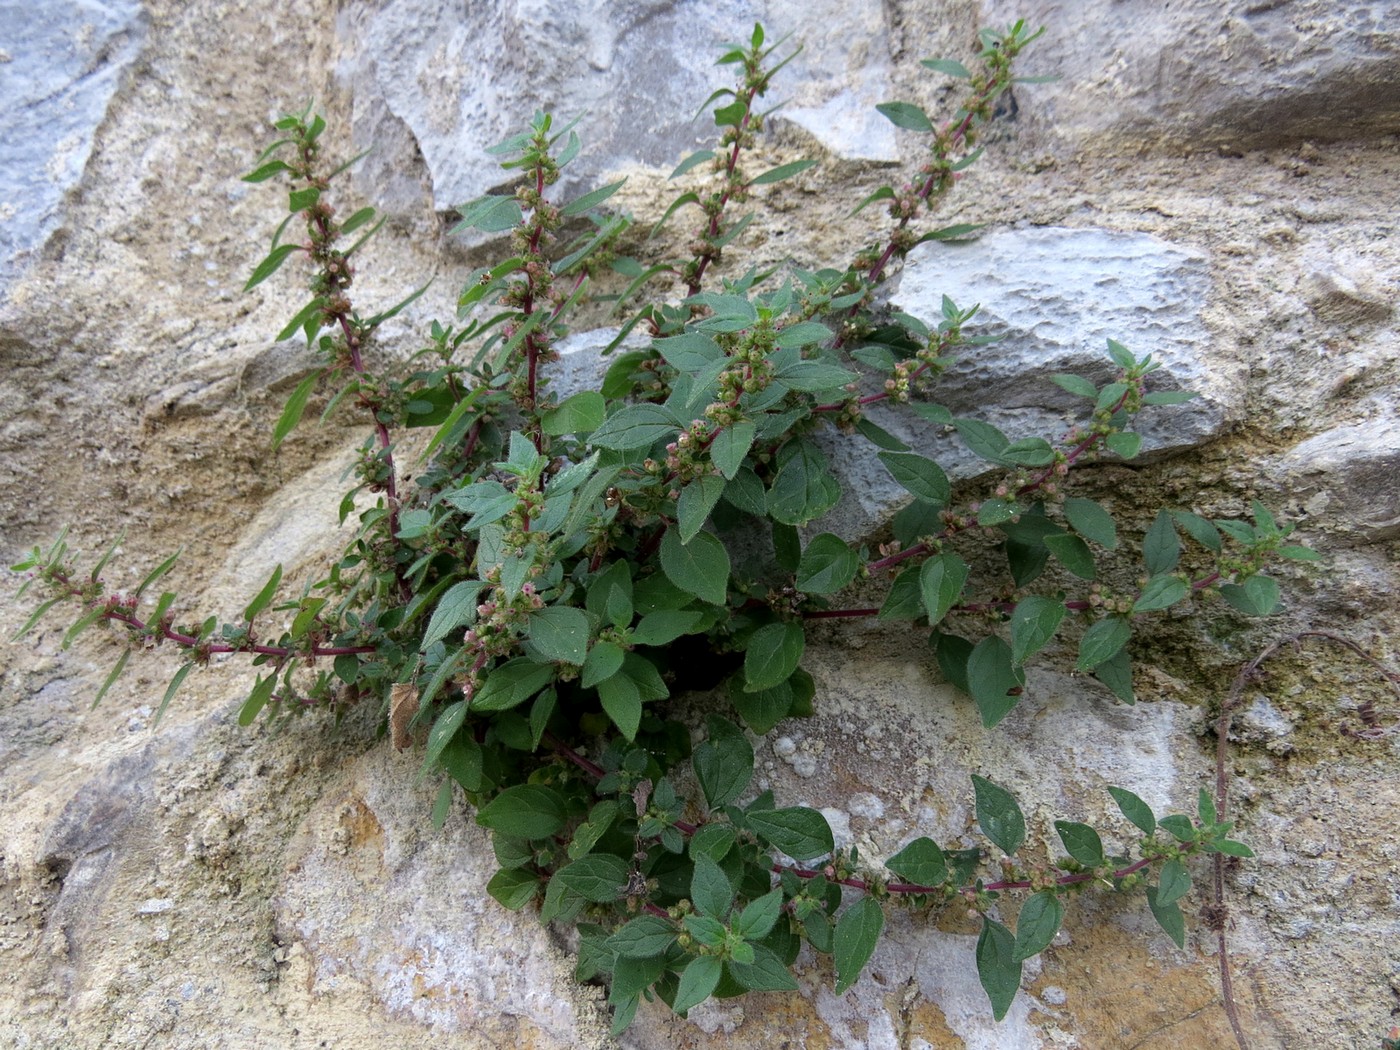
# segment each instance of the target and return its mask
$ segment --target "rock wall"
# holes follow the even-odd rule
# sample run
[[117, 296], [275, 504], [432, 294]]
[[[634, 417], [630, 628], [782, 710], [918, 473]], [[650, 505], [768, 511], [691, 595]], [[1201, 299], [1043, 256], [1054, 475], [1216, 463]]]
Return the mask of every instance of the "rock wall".
[[[1396, 302], [1400, 273], [1393, 204], [1400, 171], [1400, 61], [1390, 4], [1327, 0], [1176, 4], [987, 0], [441, 3], [434, 0], [61, 0], [0, 4], [0, 531], [10, 561], [66, 524], [86, 550], [127, 529], [119, 580], [137, 580], [176, 546], [188, 551], [173, 584], [208, 611], [233, 612], [280, 560], [299, 581], [337, 550], [334, 510], [342, 468], [362, 436], [351, 420], [302, 429], [275, 457], [266, 450], [269, 425], [310, 360], [268, 338], [300, 304], [293, 280], [240, 289], [280, 214], [280, 193], [239, 183], [275, 116], [315, 96], [329, 113], [335, 150], [379, 149], [357, 170], [355, 190], [394, 216], [361, 269], [360, 301], [389, 303], [434, 272], [436, 286], [386, 331], [385, 353], [408, 352], [431, 316], [450, 316], [457, 287], [485, 249], [443, 236], [449, 208], [502, 182], [480, 153], [539, 104], [583, 117], [578, 184], [628, 174], [620, 202], [645, 222], [661, 214], [672, 164], [706, 136], [690, 116], [725, 73], [710, 66], [713, 45], [762, 20], [808, 44], [783, 79], [762, 151], [776, 163], [808, 155], [822, 165], [769, 195], [746, 245], [758, 260], [843, 260], [864, 226], [850, 208], [915, 156], [915, 145], [869, 109], [890, 97], [946, 105], [946, 83], [917, 66], [922, 57], [968, 55], [974, 26], [1022, 17], [1049, 27], [1025, 65], [1060, 81], [1016, 88], [982, 162], [955, 195], [956, 220], [991, 225], [979, 242], [918, 256], [893, 294], [914, 312], [945, 294], [980, 303], [1004, 342], [949, 374], [949, 397], [983, 405], [1009, 429], [1040, 430], [1067, 407], [1037, 376], [1087, 367], [1107, 334], [1167, 362], [1164, 384], [1202, 390], [1198, 408], [1148, 421], [1149, 462], [1084, 470], [1080, 484], [1141, 520], [1162, 501], [1214, 515], [1240, 513], [1256, 496], [1294, 519], [1327, 559], [1286, 579], [1287, 611], [1263, 624], [1220, 613], [1162, 620], [1137, 640], [1142, 703], [1121, 708], [1047, 652], [1025, 703], [991, 735], [903, 637], [870, 625], [833, 629], [809, 643], [818, 715], [784, 724], [759, 748], [760, 776], [785, 800], [822, 807], [843, 840], [885, 856], [918, 832], [954, 840], [971, 828], [969, 772], [1014, 786], [1044, 835], [1051, 816], [1110, 823], [1104, 785], [1128, 786], [1156, 806], [1187, 807], [1212, 775], [1210, 718], [1239, 666], [1273, 638], [1304, 628], [1331, 631], [1387, 658], [1400, 620], [1400, 442]], [[434, 787], [376, 735], [378, 712], [307, 716], [279, 732], [236, 727], [237, 669], [203, 670], [153, 731], [172, 658], [154, 654], [89, 710], [115, 649], [94, 637], [63, 650], [57, 621], [0, 657], [0, 1044], [18, 1047], [610, 1047], [600, 990], [573, 984], [566, 934], [502, 911], [483, 894], [491, 850], [463, 810], [438, 834], [425, 821]], [[1254, 1047], [1375, 1046], [1400, 1004], [1396, 737], [1348, 737], [1368, 701], [1387, 723], [1397, 703], [1349, 651], [1317, 640], [1284, 650], [1250, 686], [1231, 755], [1241, 833], [1260, 855], [1230, 872], [1231, 941], [1242, 1020]], [[625, 1047], [1152, 1047], [1230, 1045], [1209, 933], [1195, 915], [1184, 952], [1156, 934], [1141, 902], [1090, 899], [1028, 976], [1006, 1022], [993, 1025], [971, 963], [974, 939], [960, 919], [897, 918], [865, 979], [839, 999], [823, 966], [809, 961], [800, 998], [765, 996], [697, 1009], [688, 1022], [644, 1010]], [[879, 528], [895, 496], [853, 460], [863, 499], [839, 524], [851, 536]], [[8, 637], [28, 614], [5, 576], [0, 626]]]

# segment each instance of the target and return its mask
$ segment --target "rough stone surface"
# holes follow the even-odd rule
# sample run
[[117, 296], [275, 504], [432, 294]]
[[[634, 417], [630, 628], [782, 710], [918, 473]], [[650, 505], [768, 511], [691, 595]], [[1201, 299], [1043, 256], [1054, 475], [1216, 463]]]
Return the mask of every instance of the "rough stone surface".
[[[1078, 374], [1100, 386], [1111, 381], [1117, 370], [1106, 351], [1106, 340], [1114, 338], [1140, 357], [1149, 353], [1160, 366], [1148, 388], [1196, 391], [1201, 397], [1185, 406], [1145, 409], [1133, 426], [1142, 436], [1145, 456], [1189, 449], [1218, 434], [1227, 416], [1239, 410], [1240, 388], [1220, 362], [1207, 360], [1208, 335], [1202, 312], [1210, 286], [1206, 256], [1151, 236], [1092, 228], [1025, 228], [1000, 231], [970, 243], [920, 246], [911, 255], [890, 302], [915, 317], [938, 318], [945, 295], [961, 308], [981, 305], [968, 334], [996, 336], [992, 345], [964, 348], [926, 397], [960, 416], [973, 416], [998, 426], [1012, 440], [1039, 436], [1055, 442], [1093, 407], [1052, 383], [1054, 374]], [[863, 538], [908, 499], [867, 444], [833, 440], [828, 443], [841, 472], [857, 479], [855, 498], [821, 523], [848, 538]], [[910, 411], [877, 406], [869, 413], [873, 421], [917, 450], [937, 460], [953, 478], [966, 479], [996, 468], [975, 456], [956, 435], [926, 423]]]
[[[1283, 574], [1284, 615], [1258, 624], [1208, 605], [1200, 617], [1161, 616], [1134, 640], [1140, 704], [1123, 709], [1071, 670], [1073, 653], [1052, 647], [1033, 672], [1028, 699], [992, 734], [942, 685], [921, 639], [866, 623], [813, 630], [807, 660], [819, 683], [816, 718], [782, 724], [758, 749], [761, 778], [787, 802], [816, 804], [866, 857], [888, 856], [917, 833], [972, 842], [971, 771], [1017, 789], [1039, 846], [1053, 847], [1052, 818], [1084, 819], [1126, 837], [1101, 788], [1128, 786], [1157, 806], [1186, 809], [1213, 774], [1209, 718], [1243, 661], [1285, 632], [1319, 625], [1393, 662], [1400, 621], [1400, 579], [1392, 547], [1400, 261], [1389, 207], [1398, 180], [1392, 42], [1373, 30], [1385, 4], [1298, 0], [1248, 5], [1041, 4], [1048, 33], [1026, 72], [1062, 72], [1062, 83], [1016, 88], [1016, 119], [998, 119], [942, 221], [990, 224], [974, 253], [1000, 243], [1101, 244], [1116, 301], [1140, 304], [1075, 347], [1097, 361], [1103, 337], [1159, 339], [1224, 417], [1225, 429], [1156, 463], [1087, 467], [1076, 491], [1114, 503], [1127, 536], [1164, 504], [1237, 516], [1257, 497], [1292, 518], [1328, 558]], [[99, 551], [122, 525], [129, 535], [108, 579], [127, 588], [181, 544], [179, 616], [235, 615], [280, 559], [290, 594], [342, 549], [332, 503], [345, 462], [364, 436], [350, 412], [322, 429], [308, 423], [271, 456], [266, 434], [308, 358], [266, 341], [305, 300], [295, 276], [239, 291], [283, 213], [284, 195], [236, 181], [268, 139], [267, 121], [313, 96], [327, 101], [330, 150], [346, 155], [377, 138], [356, 185], [391, 204], [396, 218], [360, 260], [357, 304], [392, 304], [432, 272], [440, 279], [386, 334], [390, 356], [418, 349], [428, 317], [451, 318], [457, 289], [487, 252], [440, 237], [447, 158], [428, 158], [426, 126], [474, 165], [472, 147], [510, 129], [592, 57], [632, 120], [654, 105], [684, 121], [713, 86], [710, 41], [678, 35], [687, 20], [723, 38], [747, 33], [757, 5], [506, 5], [493, 27], [548, 25], [453, 67], [451, 19], [425, 4], [145, 0], [142, 29], [115, 38], [92, 73], [62, 92], [92, 129], [46, 250], [29, 250], [0, 303], [0, 546], [10, 562], [69, 522], [75, 547]], [[145, 654], [94, 712], [90, 701], [119, 651], [96, 630], [65, 650], [57, 619], [0, 653], [0, 1044], [47, 1050], [602, 1047], [597, 988], [574, 988], [563, 934], [493, 908], [480, 887], [487, 855], [464, 810], [435, 836], [425, 821], [434, 786], [381, 739], [378, 711], [313, 712], [278, 731], [234, 724], [248, 680], [228, 661], [192, 675], [155, 733], [151, 726], [177, 655]], [[1231, 748], [1232, 816], [1259, 856], [1227, 871], [1230, 946], [1242, 1019], [1254, 1047], [1375, 1046], [1397, 1006], [1397, 763], [1395, 695], [1353, 652], [1314, 638], [1282, 649], [1252, 684]], [[967, 961], [975, 930], [959, 917], [896, 919], [869, 975], [838, 1001], [822, 962], [803, 959], [803, 994], [713, 1004], [682, 1022], [652, 1007], [625, 1038], [632, 1047], [1012, 1047], [1161, 1050], [1230, 1044], [1209, 937], [1191, 907], [1185, 952], [1156, 934], [1139, 898], [1087, 897], [1024, 983], [1006, 1026], [992, 1027]], [[825, 6], [767, 5], [762, 16], [809, 39], [808, 65], [773, 90], [807, 111], [903, 97], [945, 114], [955, 100], [916, 60], [969, 55], [973, 24], [1012, 12], [966, 0], [898, 0], [834, 18]], [[854, 204], [922, 157], [878, 117], [842, 138], [775, 118], [754, 166], [831, 153], [848, 156], [755, 195], [756, 221], [714, 276], [737, 277], [745, 264], [841, 265], [872, 236], [873, 208], [850, 220]], [[666, 180], [682, 143], [621, 141], [613, 115], [596, 110], [580, 125], [596, 170], [628, 173], [618, 205], [653, 223], [677, 189]], [[473, 114], [396, 111], [384, 86], [425, 95], [468, 79], [518, 85], [525, 74], [539, 94]], [[47, 12], [134, 12], [112, 4], [10, 6], [0, 21], [0, 77], [77, 74], [55, 58], [35, 68], [5, 33]], [[1061, 324], [1108, 301], [1088, 278], [1039, 322]], [[1002, 316], [1010, 344], [1062, 353], [1015, 311]], [[0, 577], [0, 635], [10, 636], [29, 612]], [[956, 298], [994, 303], [984, 285], [1019, 260], [1004, 254]], [[52, 136], [4, 144], [53, 158]], [[678, 702], [680, 716], [700, 721], [714, 698]], [[970, 361], [969, 397], [997, 374]], [[427, 27], [376, 21], [413, 9]], [[579, 330], [619, 323], [594, 308]], [[1139, 283], [1163, 288], [1164, 304], [1137, 297]], [[664, 49], [691, 39], [694, 65]], [[369, 44], [376, 24], [408, 35]], [[1023, 292], [999, 284], [1008, 311]]]
[[0, 5], [0, 297], [27, 256], [40, 249], [59, 224], [63, 196], [78, 184], [85, 170], [96, 133], [125, 71], [139, 54], [145, 27], [138, 0], [65, 0], [40, 4], [7, 1]]
[[[773, 26], [803, 27], [804, 51], [786, 72], [779, 119], [797, 125], [836, 156], [889, 161], [897, 159], [893, 129], [872, 107], [887, 98], [891, 68], [882, 7], [876, 2], [809, 4], [731, 0], [718, 4], [671, 0], [591, 1], [585, 4], [548, 2], [501, 8], [491, 5], [446, 5], [434, 0], [393, 0], [365, 11], [348, 11], [340, 18], [360, 57], [342, 69], [356, 89], [357, 132], [379, 134], [390, 114], [411, 134], [426, 164], [436, 208], [447, 211], [506, 181], [497, 162], [483, 151], [521, 130], [532, 109], [545, 108], [563, 121], [586, 115], [583, 152], [563, 184], [573, 188], [630, 163], [671, 168], [684, 154], [712, 144], [713, 123], [707, 110], [696, 119], [697, 101], [733, 80], [728, 67], [715, 68], [716, 42], [746, 37], [755, 20]], [[403, 191], [391, 188], [391, 201], [398, 203]]]
[[1400, 534], [1400, 442], [1400, 418], [1386, 407], [1375, 403], [1363, 423], [1329, 429], [1298, 444], [1278, 460], [1278, 467], [1294, 480], [1293, 491], [1312, 516], [1325, 520], [1340, 542], [1368, 544], [1391, 539]]
[[[1335, 3], [1330, 0], [1264, 0], [1223, 5], [1211, 0], [1155, 5], [1124, 4], [1111, 0], [1040, 0], [1028, 4], [1007, 0], [991, 0], [983, 6], [987, 20], [1000, 25], [1023, 17], [1031, 26], [1049, 25], [1052, 37], [1031, 62], [1035, 72], [1058, 74], [1059, 82], [1017, 93], [1021, 111], [1044, 141], [1069, 145], [1105, 140], [1119, 144], [1142, 142], [1192, 147], [1254, 148], [1306, 141], [1327, 141], [1391, 133], [1400, 123], [1400, 52], [1393, 30], [1394, 9], [1388, 3]], [[1078, 29], [1065, 35], [1052, 30], [1072, 19]]]

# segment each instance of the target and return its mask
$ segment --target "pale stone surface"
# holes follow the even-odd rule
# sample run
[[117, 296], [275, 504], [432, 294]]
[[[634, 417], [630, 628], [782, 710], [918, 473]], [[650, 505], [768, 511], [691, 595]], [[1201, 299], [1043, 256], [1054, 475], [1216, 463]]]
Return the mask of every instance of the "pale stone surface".
[[48, 0], [39, 4], [9, 0], [0, 5], [0, 297], [30, 254], [40, 249], [60, 222], [63, 196], [78, 184], [86, 167], [96, 133], [125, 71], [139, 55], [145, 32], [145, 20], [138, 0]]
[[[633, 162], [670, 169], [686, 153], [712, 145], [715, 128], [708, 109], [696, 118], [696, 104], [717, 88], [732, 87], [733, 66], [716, 67], [717, 42], [746, 37], [755, 20], [770, 27], [770, 41], [801, 26], [805, 51], [786, 69], [778, 119], [795, 123], [838, 157], [896, 160], [894, 130], [872, 107], [888, 98], [890, 66], [882, 6], [876, 2], [800, 4], [787, 0], [729, 0], [722, 4], [687, 3], [676, 0], [593, 0], [583, 5], [547, 2], [502, 9], [482, 4], [453, 6], [434, 0], [393, 0], [359, 16], [353, 11], [341, 17], [359, 57], [341, 71], [357, 88], [358, 132], [380, 132], [386, 111], [411, 133], [427, 167], [436, 209], [446, 211], [502, 185], [508, 178], [485, 149], [522, 130], [532, 108], [552, 112], [558, 128], [581, 116], [584, 151], [567, 172], [564, 187], [577, 188]], [[404, 193], [392, 181], [391, 200]]]
[[1298, 444], [1276, 462], [1278, 467], [1294, 481], [1292, 489], [1310, 515], [1323, 519], [1338, 541], [1347, 545], [1376, 543], [1400, 536], [1400, 416], [1383, 403], [1375, 403], [1366, 422], [1332, 428]]
[[[1099, 141], [1169, 143], [1178, 146], [1252, 148], [1306, 140], [1327, 141], [1390, 134], [1400, 119], [1400, 51], [1395, 47], [1393, 6], [1382, 2], [1335, 3], [1330, 0], [1272, 0], [1224, 5], [1212, 0], [1150, 5], [1124, 4], [1111, 0], [992, 0], [983, 6], [988, 21], [1000, 25], [1018, 19], [1051, 29], [1045, 44], [1026, 66], [1035, 72], [1059, 75], [1058, 83], [1017, 92], [1020, 110], [1041, 141], [1069, 145]], [[1072, 22], [1077, 28], [1066, 34], [1055, 29]]]

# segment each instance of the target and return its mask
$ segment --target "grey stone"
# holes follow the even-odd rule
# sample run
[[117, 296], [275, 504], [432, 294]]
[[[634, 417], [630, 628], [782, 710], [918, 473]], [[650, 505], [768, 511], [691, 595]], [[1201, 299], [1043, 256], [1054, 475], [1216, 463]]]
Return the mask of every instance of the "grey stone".
[[[1199, 253], [1148, 235], [1097, 229], [1031, 228], [1000, 231], [966, 244], [925, 245], [914, 250], [891, 298], [893, 305], [919, 318], [938, 319], [944, 294], [962, 308], [980, 303], [975, 332], [999, 336], [993, 345], [965, 349], [928, 396], [954, 413], [989, 421], [1013, 439], [1044, 437], [1053, 442], [1087, 414], [1088, 403], [1061, 390], [1050, 378], [1059, 372], [1080, 375], [1102, 386], [1117, 371], [1106, 351], [1107, 338], [1117, 339], [1140, 357], [1148, 353], [1162, 366], [1149, 380], [1149, 389], [1187, 389], [1204, 395], [1186, 405], [1145, 409], [1134, 424], [1148, 457], [1190, 448], [1217, 434], [1241, 393], [1206, 355], [1210, 339], [1200, 315], [1209, 289], [1208, 261]], [[865, 536], [909, 497], [895, 484], [867, 442], [831, 441], [827, 446], [856, 499], [821, 521], [821, 526], [851, 539]], [[993, 468], [970, 453], [960, 439], [897, 407], [875, 407], [869, 417], [921, 453], [937, 460], [954, 479], [972, 477]]]
[[510, 181], [486, 148], [523, 129], [536, 108], [554, 113], [557, 127], [578, 116], [584, 151], [566, 173], [565, 193], [593, 183], [601, 174], [634, 164], [670, 169], [688, 152], [714, 145], [718, 134], [707, 111], [697, 116], [698, 105], [717, 88], [731, 86], [733, 67], [714, 65], [721, 43], [746, 35], [755, 21], [764, 21], [775, 41], [785, 28], [800, 28], [805, 50], [783, 73], [782, 97], [789, 101], [774, 118], [797, 125], [838, 156], [889, 161], [897, 159], [893, 129], [872, 108], [888, 97], [890, 62], [884, 11], [874, 0], [855, 3], [734, 0], [714, 4], [659, 0], [545, 2], [504, 10], [485, 4], [448, 6], [436, 0], [392, 0], [368, 17], [345, 17], [343, 30], [363, 59], [343, 66], [340, 74], [356, 86], [357, 134], [371, 133], [392, 116], [411, 132], [427, 166], [436, 209], [448, 210]]
[[1393, 405], [1375, 405], [1375, 417], [1367, 423], [1332, 428], [1302, 442], [1275, 461], [1279, 472], [1288, 480], [1293, 497], [1302, 503], [1308, 516], [1320, 521], [1309, 534], [1329, 533], [1341, 546], [1381, 542], [1400, 536], [1400, 485], [1395, 484], [1400, 471], [1400, 418]]
[[1031, 0], [988, 0], [985, 19], [999, 25], [1020, 18], [1049, 29], [1022, 61], [1026, 74], [1056, 74], [1062, 79], [1017, 93], [1019, 114], [1037, 137], [1049, 142], [1076, 144], [1102, 138], [1193, 146], [1257, 147], [1309, 139], [1334, 140], [1391, 134], [1400, 120], [1400, 51], [1394, 41], [1394, 4], [1346, 0], [1259, 0], [1221, 5], [1217, 0], [1191, 0], [1170, 4], [1127, 4], [1111, 0]]
[[27, 256], [41, 248], [60, 222], [62, 197], [80, 181], [93, 146], [94, 137], [124, 71], [138, 55], [145, 35], [145, 20], [139, 0], [46, 0], [42, 3], [4, 1], [0, 3], [0, 295], [23, 267]]
[[488, 1045], [513, 1045], [522, 1033], [535, 1030], [545, 1045], [587, 1045], [586, 1031], [598, 1020], [572, 982], [572, 960], [562, 954], [533, 914], [517, 915], [502, 908], [482, 891], [496, 868], [488, 834], [457, 811], [439, 834], [422, 817], [435, 787], [416, 781], [416, 758], [402, 758], [383, 745], [353, 762], [311, 810], [288, 851], [287, 877], [277, 903], [277, 924], [308, 985], [322, 994], [360, 983], [388, 1015], [443, 1032], [469, 1032]]

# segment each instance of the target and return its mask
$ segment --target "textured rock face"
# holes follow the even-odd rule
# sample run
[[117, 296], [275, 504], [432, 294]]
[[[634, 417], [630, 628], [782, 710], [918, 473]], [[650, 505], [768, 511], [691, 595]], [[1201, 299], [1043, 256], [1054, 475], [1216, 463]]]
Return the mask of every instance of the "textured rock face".
[[[1258, 497], [1296, 521], [1329, 560], [1283, 581], [1287, 614], [1263, 625], [1208, 610], [1203, 621], [1161, 617], [1138, 638], [1140, 704], [1117, 706], [1053, 646], [1032, 675], [1028, 697], [992, 735], [943, 683], [922, 639], [867, 623], [812, 630], [806, 661], [819, 686], [814, 719], [786, 721], [757, 746], [757, 787], [824, 810], [842, 842], [879, 859], [918, 835], [972, 844], [971, 771], [1017, 789], [1039, 847], [1056, 849], [1051, 819], [1085, 819], [1130, 842], [1102, 788], [1130, 787], [1156, 807], [1188, 811], [1211, 778], [1215, 740], [1203, 726], [1242, 661], [1287, 630], [1320, 626], [1386, 656], [1400, 632], [1400, 578], [1395, 565], [1400, 252], [1394, 237], [1396, 58], [1383, 3], [1126, 4], [899, 2], [375, 3], [75, 2], [0, 5], [0, 535], [9, 561], [71, 521], [75, 546], [92, 551], [129, 526], [113, 582], [128, 587], [182, 543], [181, 617], [236, 613], [279, 561], [295, 587], [344, 546], [334, 513], [359, 426], [304, 427], [272, 457], [266, 434], [309, 356], [266, 341], [304, 301], [295, 278], [238, 291], [281, 214], [283, 197], [236, 181], [267, 141], [267, 119], [314, 96], [330, 100], [329, 148], [346, 155], [375, 142], [355, 184], [397, 218], [362, 259], [357, 304], [387, 305], [435, 271], [439, 282], [386, 332], [387, 354], [411, 352], [487, 251], [440, 238], [442, 211], [503, 181], [481, 152], [543, 104], [583, 118], [578, 187], [622, 170], [631, 178], [618, 200], [649, 224], [678, 190], [665, 178], [685, 150], [711, 144], [706, 119], [687, 121], [727, 71], [711, 68], [714, 41], [745, 36], [756, 18], [808, 45], [778, 81], [757, 167], [809, 155], [825, 163], [753, 203], [760, 216], [719, 276], [738, 277], [740, 260], [841, 266], [868, 238], [875, 208], [849, 219], [858, 200], [922, 161], [917, 145], [868, 110], [901, 97], [945, 113], [953, 97], [916, 60], [969, 55], [973, 20], [1025, 16], [1049, 26], [1026, 71], [1062, 73], [1059, 84], [1024, 86], [955, 196], [949, 221], [989, 224], [979, 241], [920, 251], [889, 293], [895, 305], [929, 316], [946, 293], [1003, 337], [952, 367], [932, 397], [959, 412], [987, 412], [1013, 435], [1061, 432], [1075, 406], [1046, 377], [1062, 370], [1102, 379], [1108, 336], [1165, 361], [1160, 384], [1201, 390], [1200, 402], [1142, 419], [1154, 462], [1086, 468], [1078, 483], [1132, 520], [1164, 503], [1227, 517]], [[196, 673], [153, 733], [174, 654], [146, 654], [93, 713], [89, 704], [118, 651], [94, 631], [65, 651], [57, 620], [0, 658], [0, 1046], [50, 1049], [612, 1047], [600, 988], [574, 986], [566, 936], [489, 901], [490, 845], [460, 807], [437, 834], [426, 818], [436, 786], [378, 736], [379, 712], [312, 713], [277, 732], [233, 724], [247, 683], [230, 664]], [[1232, 738], [1233, 816], [1259, 855], [1227, 875], [1239, 1007], [1253, 1046], [1373, 1045], [1389, 1026], [1395, 991], [1396, 737], [1366, 734], [1395, 704], [1353, 653], [1315, 641], [1285, 649], [1248, 688]], [[1203, 923], [1180, 952], [1156, 932], [1141, 901], [1101, 897], [1074, 907], [1064, 934], [1027, 974], [1005, 1024], [992, 1024], [971, 960], [976, 931], [959, 916], [896, 915], [865, 979], [838, 998], [825, 960], [802, 958], [802, 993], [708, 1004], [683, 1022], [652, 1005], [619, 1044], [628, 1047], [1110, 1048], [1232, 1045]], [[860, 504], [819, 526], [867, 537], [903, 497], [878, 465], [840, 461]], [[566, 343], [561, 388], [595, 377], [609, 319], [600, 311]], [[888, 412], [877, 418], [968, 476], [981, 469], [951, 440]], [[28, 615], [3, 577], [0, 634], [9, 637]], [[677, 705], [697, 721], [716, 697]]]
[[632, 163], [670, 170], [684, 154], [713, 144], [712, 121], [695, 107], [715, 88], [715, 42], [746, 36], [756, 20], [773, 27], [812, 25], [816, 32], [802, 32], [806, 50], [785, 72], [780, 119], [799, 126], [836, 156], [886, 161], [897, 159], [893, 130], [872, 108], [888, 96], [891, 69], [882, 7], [876, 2], [803, 4], [738, 0], [717, 4], [664, 0], [613, 2], [445, 5], [435, 0], [392, 0], [357, 20], [351, 12], [344, 20], [357, 26], [354, 48], [362, 56], [346, 67], [367, 127], [384, 127], [372, 114], [385, 109], [406, 127], [423, 154], [436, 208], [447, 211], [501, 184], [505, 175], [484, 150], [517, 131], [533, 109], [547, 109], [563, 121], [583, 116], [585, 150], [564, 183], [575, 186]]
[[1055, 36], [1035, 59], [1036, 70], [1058, 74], [1063, 79], [1046, 89], [1026, 92], [1026, 111], [1044, 140], [1070, 144], [1094, 139], [1165, 140], [1188, 146], [1251, 148], [1312, 139], [1326, 141], [1391, 132], [1400, 120], [1400, 53], [1395, 44], [1392, 7], [1382, 3], [1334, 3], [1327, 0], [1286, 0], [1224, 5], [1208, 0], [1156, 5], [1121, 4], [1112, 0], [1018, 2], [994, 0], [984, 6], [990, 22], [1025, 18], [1030, 24], [1053, 26], [1072, 18], [1080, 29]]
[[62, 198], [81, 179], [97, 131], [123, 75], [139, 53], [146, 26], [138, 0], [36, 3], [8, 2], [0, 4], [0, 298], [27, 255], [39, 250], [58, 224]]

